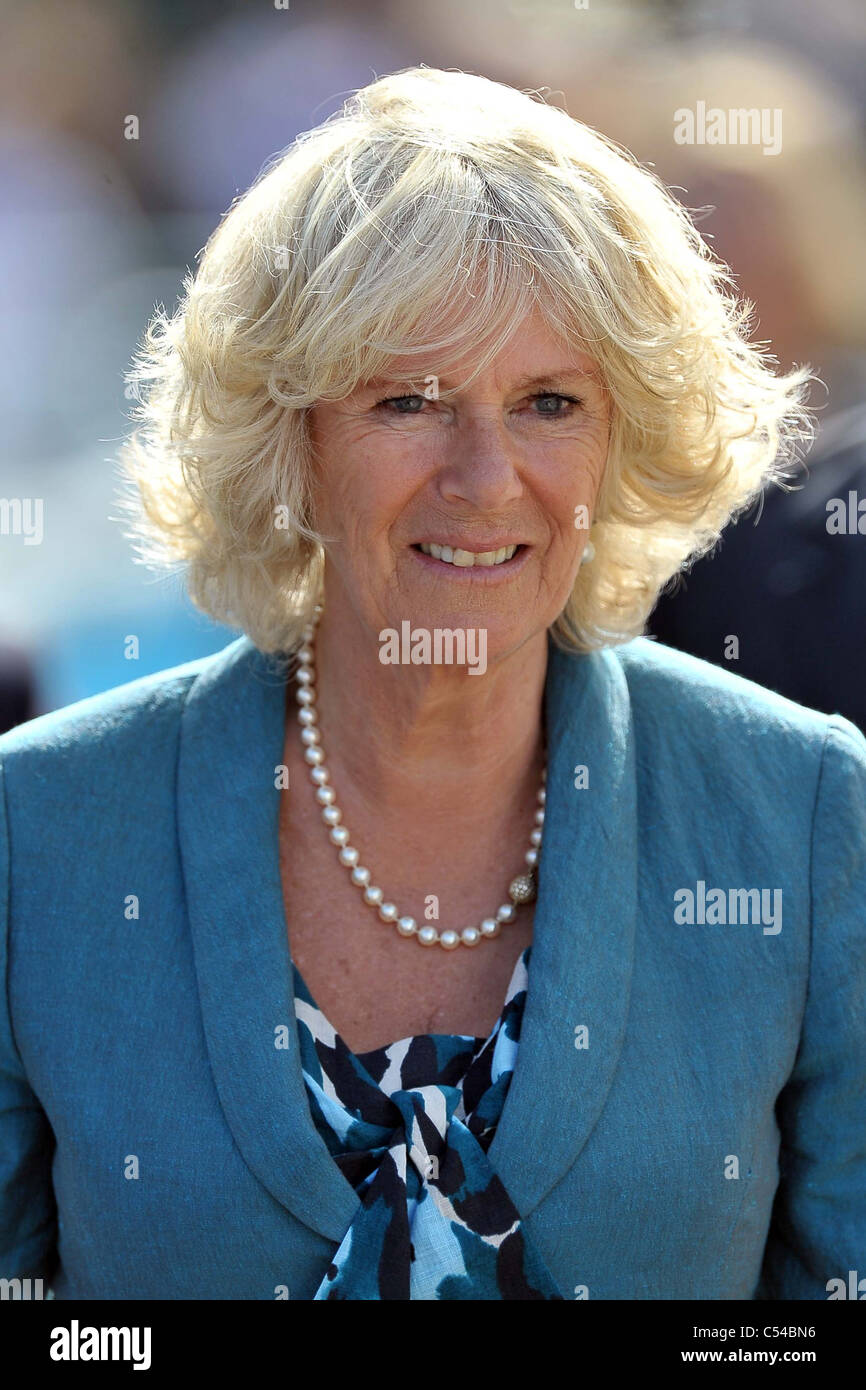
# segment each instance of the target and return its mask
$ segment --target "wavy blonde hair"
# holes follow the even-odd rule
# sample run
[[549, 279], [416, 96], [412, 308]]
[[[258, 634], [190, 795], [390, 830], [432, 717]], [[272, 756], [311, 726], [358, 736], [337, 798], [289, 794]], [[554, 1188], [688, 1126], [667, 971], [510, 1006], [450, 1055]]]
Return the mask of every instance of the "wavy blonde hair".
[[591, 526], [595, 563], [583, 567], [551, 636], [564, 649], [589, 650], [639, 636], [662, 588], [679, 570], [714, 546], [725, 524], [749, 505], [768, 481], [784, 481], [798, 443], [810, 436], [806, 369], [776, 376], [773, 359], [746, 338], [752, 306], [739, 302], [726, 267], [715, 260], [684, 210], [632, 156], [547, 101], [482, 77], [420, 66], [386, 76], [357, 91], [336, 115], [297, 139], [232, 207], [211, 237], [173, 317], [156, 314], [128, 378], [139, 403], [121, 458], [134, 539], [142, 561], [184, 569], [191, 598], [204, 612], [246, 632], [262, 651], [291, 650], [321, 590], [326, 540], [314, 528], [308, 409], [318, 401], [340, 399], [385, 369], [391, 356], [413, 354], [438, 373], [469, 349], [481, 372], [527, 313], [540, 308], [553, 331], [592, 353], [612, 400], [608, 459]]

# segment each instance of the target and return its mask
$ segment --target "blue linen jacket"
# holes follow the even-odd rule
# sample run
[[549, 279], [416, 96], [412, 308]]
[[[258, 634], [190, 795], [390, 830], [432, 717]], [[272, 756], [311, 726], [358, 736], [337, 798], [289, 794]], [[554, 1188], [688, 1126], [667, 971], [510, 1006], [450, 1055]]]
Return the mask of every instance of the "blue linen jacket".
[[[809, 711], [729, 673], [642, 638], [615, 649], [575, 656], [551, 646], [545, 697], [549, 750], [547, 813], [526, 1007], [517, 1065], [489, 1156], [566, 1299], [827, 1299], [827, 1281], [866, 1275], [866, 740], [849, 721]], [[314, 1128], [302, 1080], [291, 994], [290, 941], [281, 898], [275, 769], [282, 761], [285, 682], [246, 637], [217, 654], [131, 683], [27, 723], [0, 739], [0, 911], [0, 1277], [43, 1277], [59, 1299], [311, 1299], [359, 1201]], [[781, 891], [782, 917], [713, 921], [699, 900], [752, 888]], [[684, 921], [684, 889], [696, 895], [695, 921]]]

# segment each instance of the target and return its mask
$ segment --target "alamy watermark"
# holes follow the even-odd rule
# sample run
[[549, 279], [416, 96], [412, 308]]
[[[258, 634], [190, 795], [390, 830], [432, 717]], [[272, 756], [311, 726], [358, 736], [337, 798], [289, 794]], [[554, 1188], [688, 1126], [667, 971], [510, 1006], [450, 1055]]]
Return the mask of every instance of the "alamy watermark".
[[26, 1278], [14, 1277], [12, 1278], [0, 1278], [0, 1302], [9, 1300], [16, 1301], [41, 1301], [46, 1297], [43, 1278]]
[[848, 1270], [847, 1275], [847, 1281], [841, 1277], [831, 1278], [825, 1285], [829, 1301], [842, 1300], [851, 1300], [862, 1301], [866, 1300], [866, 1278], [860, 1278], [857, 1270]]
[[734, 888], [727, 889], [715, 888], [707, 889], [705, 881], [698, 880], [695, 888], [678, 888], [674, 894], [674, 922], [683, 925], [706, 924], [710, 925], [761, 924], [765, 935], [777, 935], [782, 929], [782, 889]]
[[849, 490], [847, 500], [836, 497], [828, 499], [826, 503], [827, 516], [825, 525], [827, 533], [831, 535], [866, 535], [866, 497], [860, 498], [855, 490]]
[[70, 1327], [58, 1326], [52, 1329], [49, 1356], [53, 1361], [121, 1361], [132, 1362], [134, 1370], [148, 1370], [151, 1365], [151, 1328], [135, 1326], [81, 1326], [77, 1319], [72, 1319]]
[[408, 620], [403, 620], [399, 633], [394, 627], [379, 632], [379, 659], [382, 664], [423, 665], [440, 664], [468, 666], [470, 675], [483, 675], [487, 667], [487, 630], [481, 628], [435, 629], [413, 628]]
[[694, 108], [678, 108], [674, 113], [674, 142], [679, 145], [749, 145], [760, 146], [764, 155], [779, 155], [782, 147], [782, 108], [739, 108], [727, 110], [715, 107], [707, 107], [706, 101], [698, 100]]
[[22, 536], [24, 545], [38, 545], [42, 543], [44, 533], [43, 526], [43, 509], [44, 503], [42, 498], [0, 498], [0, 535], [9, 535]]

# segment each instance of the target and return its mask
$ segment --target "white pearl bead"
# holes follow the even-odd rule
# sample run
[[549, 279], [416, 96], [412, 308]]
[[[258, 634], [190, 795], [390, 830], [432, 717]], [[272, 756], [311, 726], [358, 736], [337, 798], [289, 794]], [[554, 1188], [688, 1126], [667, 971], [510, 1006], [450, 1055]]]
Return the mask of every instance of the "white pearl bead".
[[312, 705], [315, 701], [315, 694], [311, 687], [301, 687], [296, 692], [296, 700], [298, 704], [305, 706]]
[[365, 901], [372, 906], [377, 906], [383, 901], [384, 897], [382, 889], [376, 886], [368, 885], [365, 889], [363, 896]]
[[321, 749], [315, 746], [306, 747], [304, 754], [306, 761], [314, 765], [320, 764], [324, 760], [324, 755]]
[[369, 883], [371, 876], [370, 870], [365, 867], [355, 867], [351, 874], [352, 882], [359, 886], [365, 886]]
[[296, 682], [302, 686], [310, 685], [313, 681], [313, 673], [305, 666], [296, 672], [295, 676]]
[[389, 923], [396, 921], [398, 914], [398, 910], [395, 904], [388, 902], [383, 902], [379, 907], [379, 915], [382, 920]]
[[478, 928], [471, 926], [463, 929], [460, 935], [463, 943], [468, 946], [474, 946], [480, 941], [481, 937]]
[[536, 823], [540, 826], [544, 824], [545, 817], [545, 813], [544, 809], [540, 809], [535, 812], [534, 818]]
[[317, 725], [317, 717], [314, 709], [305, 707], [298, 710], [298, 718], [300, 725], [308, 727]]
[[513, 921], [516, 914], [516, 910], [514, 904], [503, 904], [497, 909], [496, 916], [497, 921], [501, 923], [509, 923]]
[[350, 846], [346, 846], [340, 852], [338, 857], [341, 863], [347, 867], [351, 867], [357, 864], [359, 858], [359, 854], [358, 850]]
[[301, 666], [312, 664], [313, 654], [308, 645], [304, 645], [298, 650], [297, 659]]
[[335, 794], [332, 788], [324, 785], [317, 787], [316, 793], [316, 797], [319, 802], [324, 805], [330, 805], [335, 799]]
[[538, 847], [542, 842], [542, 831], [539, 829], [531, 831], [530, 840], [531, 845]]
[[322, 811], [322, 820], [329, 826], [337, 826], [342, 819], [342, 813], [337, 805], [329, 804]]
[[350, 837], [348, 829], [343, 826], [335, 826], [330, 830], [329, 835], [332, 843], [339, 847], [344, 847], [348, 842]]
[[311, 780], [320, 787], [329, 781], [329, 774], [326, 768], [322, 767], [314, 767], [311, 772]]
[[320, 743], [320, 735], [317, 729], [313, 727], [306, 727], [301, 729], [301, 740], [307, 746], [312, 746]]
[[422, 946], [430, 946], [436, 943], [438, 939], [438, 930], [433, 926], [428, 924], [421, 928], [417, 933], [416, 938]]
[[539, 790], [537, 799], [543, 806], [546, 801], [546, 792], [543, 788]]
[[407, 937], [415, 934], [417, 927], [415, 919], [410, 916], [402, 916], [397, 921], [396, 926], [399, 933], [403, 936]]
[[486, 918], [481, 923], [479, 928], [481, 935], [487, 938], [492, 938], [499, 934], [500, 928], [500, 922], [495, 918]]
[[460, 943], [460, 938], [458, 933], [453, 930], [445, 930], [440, 934], [439, 943], [444, 949], [449, 950], [456, 948]]
[[533, 848], [527, 851], [525, 855], [525, 862], [531, 866], [535, 866], [538, 861], [538, 857], [537, 850]]

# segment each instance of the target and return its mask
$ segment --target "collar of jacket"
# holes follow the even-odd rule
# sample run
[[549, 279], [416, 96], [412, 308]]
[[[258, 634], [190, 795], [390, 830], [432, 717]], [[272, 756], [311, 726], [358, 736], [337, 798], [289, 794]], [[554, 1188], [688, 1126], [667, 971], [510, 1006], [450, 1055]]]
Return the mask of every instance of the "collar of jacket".
[[[302, 1077], [293, 1004], [290, 954], [279, 873], [277, 768], [283, 757], [285, 679], [245, 636], [204, 664], [188, 692], [181, 725], [178, 773], [178, 833], [205, 1035], [216, 1087], [226, 1119], [245, 1161], [271, 1193], [300, 1220], [332, 1241], [341, 1240], [360, 1203], [313, 1125]], [[581, 655], [565, 654], [549, 640], [545, 703], [548, 738], [548, 773], [544, 847], [540, 865], [528, 990], [516, 1068], [488, 1156], [518, 1209], [525, 1218], [574, 1163], [597, 1121], [615, 1073], [626, 1026], [632, 966], [637, 891], [636, 794], [631, 706], [623, 667], [612, 649]], [[575, 788], [575, 768], [587, 766], [589, 787]], [[577, 1027], [588, 1029], [588, 1047], [576, 1047]]]

